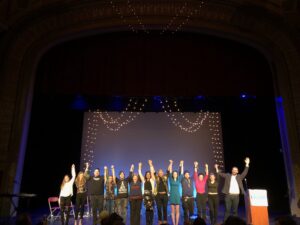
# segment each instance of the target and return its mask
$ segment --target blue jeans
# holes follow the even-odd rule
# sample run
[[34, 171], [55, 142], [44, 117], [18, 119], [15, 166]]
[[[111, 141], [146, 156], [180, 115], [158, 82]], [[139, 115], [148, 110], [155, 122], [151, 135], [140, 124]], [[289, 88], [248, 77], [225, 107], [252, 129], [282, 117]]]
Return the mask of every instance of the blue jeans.
[[126, 225], [127, 215], [128, 199], [126, 198], [117, 198], [115, 201], [116, 209], [116, 213], [122, 217], [123, 219], [123, 221]]
[[108, 199], [107, 198], [105, 207], [106, 209], [109, 213], [110, 214], [112, 214], [114, 211], [114, 200], [112, 199]]

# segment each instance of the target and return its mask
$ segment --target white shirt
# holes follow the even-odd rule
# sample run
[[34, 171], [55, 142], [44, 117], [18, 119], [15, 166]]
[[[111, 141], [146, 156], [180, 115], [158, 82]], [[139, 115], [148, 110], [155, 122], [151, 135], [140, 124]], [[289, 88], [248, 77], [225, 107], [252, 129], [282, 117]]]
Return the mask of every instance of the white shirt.
[[72, 177], [70, 181], [64, 184], [63, 189], [62, 187], [60, 193], [59, 197], [64, 197], [73, 196], [73, 186], [75, 179], [75, 169], [73, 170], [72, 168]]
[[236, 179], [236, 175], [234, 176], [233, 174], [231, 177], [229, 190], [229, 194], [240, 194], [240, 191], [238, 183]]

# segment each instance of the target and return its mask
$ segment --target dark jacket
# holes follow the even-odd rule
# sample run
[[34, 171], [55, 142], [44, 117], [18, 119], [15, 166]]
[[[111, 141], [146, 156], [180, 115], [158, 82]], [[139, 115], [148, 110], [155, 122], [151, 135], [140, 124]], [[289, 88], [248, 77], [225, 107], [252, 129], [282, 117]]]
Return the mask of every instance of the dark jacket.
[[89, 188], [88, 188], [90, 196], [91, 195], [104, 195], [104, 178], [103, 174], [102, 176], [94, 177], [96, 176], [90, 176], [88, 173], [87, 179], [89, 182]]
[[[232, 174], [230, 173], [223, 173], [219, 172], [218, 174], [219, 176], [224, 178], [225, 180], [224, 187], [223, 185], [222, 193], [227, 194], [229, 194], [230, 185]], [[238, 185], [240, 189], [240, 193], [242, 194], [246, 193], [245, 192], [242, 181], [246, 176], [248, 172], [249, 168], [250, 167], [245, 167], [243, 172], [241, 174], [237, 174], [236, 178]]]

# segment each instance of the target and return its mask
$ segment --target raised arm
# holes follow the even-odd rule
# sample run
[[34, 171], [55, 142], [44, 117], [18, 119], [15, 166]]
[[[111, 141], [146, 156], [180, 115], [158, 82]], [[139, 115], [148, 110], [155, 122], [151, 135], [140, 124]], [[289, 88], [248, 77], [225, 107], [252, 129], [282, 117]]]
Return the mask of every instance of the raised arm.
[[87, 163], [89, 162], [85, 163], [86, 167], [85, 169], [84, 176], [86, 179], [87, 180], [91, 179], [90, 178], [89, 169], [89, 163]]
[[71, 169], [71, 173], [72, 177], [70, 181], [72, 183], [74, 183], [76, 175], [75, 166], [76, 165], [72, 164]]
[[205, 167], [205, 173], [207, 177], [209, 174], [208, 164], [206, 162]]
[[198, 172], [198, 162], [196, 160], [194, 163], [194, 172], [198, 173], [196, 172]]
[[116, 181], [115, 170], [114, 165], [111, 165], [111, 170], [114, 184], [115, 183], [116, 185]]
[[183, 175], [184, 171], [184, 162], [185, 161], [181, 160], [179, 165], [180, 171], [180, 175]]
[[172, 173], [173, 161], [174, 160], [169, 160], [169, 163], [168, 170], [170, 174]]
[[129, 176], [127, 178], [128, 182], [131, 182], [132, 180], [134, 169], [134, 164], [132, 164], [130, 168]]
[[226, 177], [226, 173], [224, 173], [220, 172], [218, 164], [215, 164], [216, 171], [219, 176], [225, 178]]
[[194, 163], [194, 181], [197, 182], [198, 180], [198, 163], [196, 160]]
[[246, 157], [245, 160], [245, 166], [244, 170], [241, 175], [240, 175], [243, 180], [245, 178], [247, 174], [249, 169], [250, 159], [251, 158]]
[[145, 182], [145, 179], [142, 173], [142, 164], [141, 161], [138, 165], [138, 173], [140, 178], [143, 183]]
[[155, 180], [155, 171], [152, 160], [148, 160], [149, 168], [150, 166], [151, 179]]
[[105, 185], [108, 179], [108, 170], [107, 166], [104, 166], [104, 181]]

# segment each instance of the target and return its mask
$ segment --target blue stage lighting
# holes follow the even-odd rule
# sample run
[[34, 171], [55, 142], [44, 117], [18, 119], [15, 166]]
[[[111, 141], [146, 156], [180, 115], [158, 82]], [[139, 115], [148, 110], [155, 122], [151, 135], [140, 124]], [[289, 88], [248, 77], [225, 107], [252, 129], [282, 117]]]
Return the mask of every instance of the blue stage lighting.
[[88, 109], [89, 105], [88, 107], [88, 104], [85, 99], [82, 95], [77, 95], [72, 103], [71, 107], [73, 108], [71, 109], [80, 110], [84, 110]]

